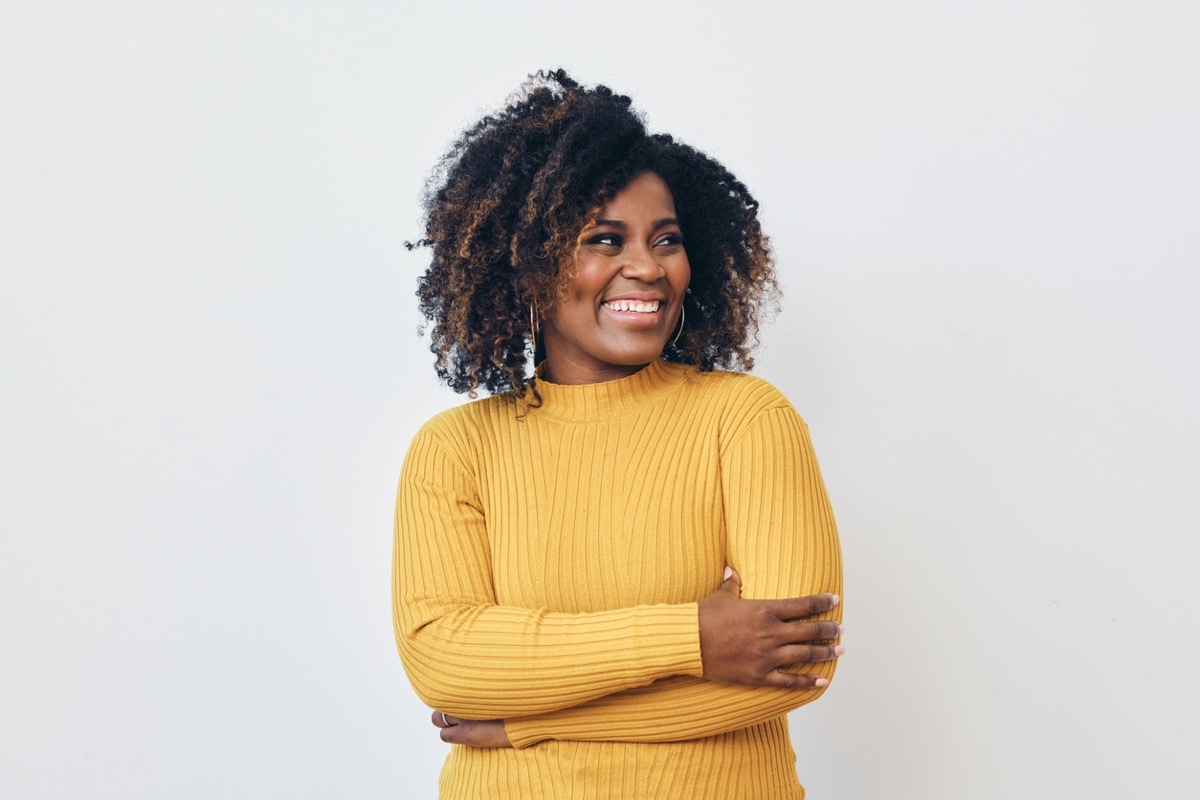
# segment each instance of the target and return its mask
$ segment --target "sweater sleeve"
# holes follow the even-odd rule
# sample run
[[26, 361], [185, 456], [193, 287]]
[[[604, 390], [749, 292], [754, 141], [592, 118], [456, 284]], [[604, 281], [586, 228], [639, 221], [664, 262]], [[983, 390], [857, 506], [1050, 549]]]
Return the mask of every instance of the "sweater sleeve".
[[396, 508], [393, 571], [393, 612], [398, 648], [406, 671], [418, 696], [433, 708], [468, 719], [509, 719], [566, 708], [672, 675], [701, 674], [697, 604], [647, 605], [593, 613], [568, 613], [496, 604], [486, 523], [473, 475], [439, 435], [424, 428], [414, 439], [402, 469]]
[[[722, 455], [722, 481], [727, 531], [727, 559], [743, 579], [743, 599], [783, 598], [842, 591], [840, 550], [833, 516], [804, 422], [788, 404], [761, 411]], [[568, 740], [657, 742], [695, 739], [741, 729], [777, 717], [818, 698], [825, 689], [790, 690], [720, 684], [699, 677], [679, 675], [548, 714], [506, 720], [506, 730], [514, 746], [523, 747], [548, 739]], [[832, 678], [836, 660], [795, 668], [819, 677]], [[842, 619], [840, 604], [821, 619]]]

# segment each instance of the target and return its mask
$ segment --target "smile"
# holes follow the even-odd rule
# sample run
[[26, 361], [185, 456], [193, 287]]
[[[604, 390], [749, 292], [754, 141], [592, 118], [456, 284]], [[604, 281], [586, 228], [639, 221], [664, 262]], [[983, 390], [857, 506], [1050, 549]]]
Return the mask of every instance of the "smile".
[[659, 301], [616, 300], [615, 300], [603, 303], [605, 307], [615, 311], [625, 312], [646, 313], [654, 313], [658, 311], [660, 305]]

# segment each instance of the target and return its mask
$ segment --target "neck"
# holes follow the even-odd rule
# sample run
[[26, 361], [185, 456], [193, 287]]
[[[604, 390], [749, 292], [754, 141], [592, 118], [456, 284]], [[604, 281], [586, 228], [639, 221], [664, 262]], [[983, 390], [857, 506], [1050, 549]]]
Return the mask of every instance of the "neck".
[[666, 395], [679, 389], [695, 371], [694, 367], [673, 364], [657, 359], [633, 373], [615, 380], [575, 384], [560, 383], [557, 375], [552, 381], [545, 371], [546, 361], [538, 366], [537, 387], [531, 387], [527, 400], [536, 389], [541, 400], [534, 413], [538, 418], [562, 420], [577, 423], [607, 421], [640, 408], [654, 404]]
[[561, 385], [579, 385], [608, 382], [630, 376], [642, 370], [647, 364], [627, 365], [605, 365], [601, 366], [574, 364], [565, 359], [552, 359], [548, 356], [541, 365], [541, 376], [544, 381]]

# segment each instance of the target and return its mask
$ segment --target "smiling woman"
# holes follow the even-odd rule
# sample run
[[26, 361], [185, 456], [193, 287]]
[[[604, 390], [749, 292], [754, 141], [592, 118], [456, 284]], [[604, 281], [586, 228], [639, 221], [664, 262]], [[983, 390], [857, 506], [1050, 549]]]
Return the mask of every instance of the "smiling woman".
[[683, 300], [691, 275], [671, 192], [661, 177], [651, 171], [637, 175], [600, 210], [600, 216], [583, 231], [573, 266], [560, 294], [544, 319], [545, 369], [542, 376], [548, 381], [566, 384], [597, 383], [633, 374], [660, 355], [682, 316]]
[[751, 194], [721, 164], [665, 135], [649, 135], [627, 99], [601, 86], [586, 90], [560, 71], [534, 76], [510, 105], [466, 131], [447, 155], [428, 200], [427, 239], [433, 262], [420, 283], [421, 308], [432, 322], [438, 373], [455, 389], [472, 393], [482, 385], [494, 395], [440, 414], [421, 427], [404, 462], [397, 503], [393, 594], [397, 642], [406, 670], [443, 740], [454, 744], [440, 778], [442, 798], [802, 798], [785, 715], [823, 693], [839, 656], [841, 569], [836, 528], [804, 424], [785, 398], [765, 381], [717, 367], [749, 368], [758, 310], [775, 291], [770, 253]]

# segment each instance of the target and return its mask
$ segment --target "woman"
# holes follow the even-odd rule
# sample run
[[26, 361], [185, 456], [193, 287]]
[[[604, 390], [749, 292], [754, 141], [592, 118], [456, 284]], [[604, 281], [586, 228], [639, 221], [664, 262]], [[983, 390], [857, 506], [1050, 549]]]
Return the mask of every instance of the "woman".
[[561, 71], [533, 76], [506, 108], [467, 130], [447, 155], [426, 206], [432, 265], [420, 284], [421, 308], [430, 320], [439, 376], [459, 392], [486, 388], [493, 396], [438, 414], [414, 438], [402, 472], [397, 506], [394, 594], [397, 641], [408, 676], [452, 749], [440, 777], [442, 798], [801, 798], [785, 714], [822, 694], [840, 654], [840, 559], [834, 522], [803, 422], [781, 394], [763, 380], [717, 367], [749, 367], [758, 311], [775, 290], [770, 253], [748, 190], [717, 162], [665, 135], [648, 135], [627, 99], [603, 87], [583, 88]]

